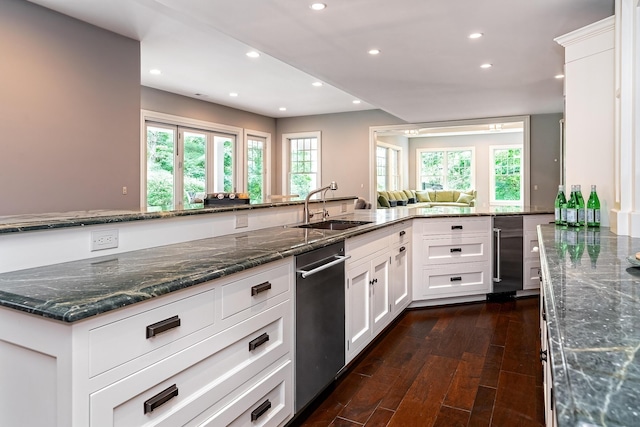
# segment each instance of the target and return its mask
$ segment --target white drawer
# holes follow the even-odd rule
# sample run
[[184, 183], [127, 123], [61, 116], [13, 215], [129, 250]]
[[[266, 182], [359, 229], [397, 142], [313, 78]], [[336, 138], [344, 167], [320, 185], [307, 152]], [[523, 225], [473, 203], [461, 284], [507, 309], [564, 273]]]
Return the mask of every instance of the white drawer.
[[537, 225], [543, 224], [554, 223], [554, 215], [550, 214], [542, 214], [540, 215], [523, 215], [523, 232], [531, 231], [536, 232], [537, 230]]
[[524, 262], [524, 270], [523, 289], [540, 289], [540, 277], [539, 279], [540, 271], [540, 262], [533, 260], [528, 260]]
[[489, 233], [491, 229], [489, 217], [480, 217], [478, 218], [434, 218], [420, 221], [420, 225], [423, 236], [443, 235], [452, 236], [462, 235], [470, 233]]
[[424, 265], [475, 262], [489, 260], [490, 244], [490, 237], [482, 236], [477, 237], [465, 237], [464, 239], [454, 238], [432, 239], [423, 239], [422, 245], [421, 262]]
[[472, 295], [486, 293], [490, 292], [491, 284], [490, 270], [487, 263], [467, 263], [436, 268], [423, 268], [420, 283], [420, 297], [425, 298], [433, 297], [436, 298], [452, 296]]
[[203, 421], [195, 420], [187, 426], [217, 427], [221, 426], [244, 427], [280, 426], [285, 421], [293, 415], [292, 383], [290, 379], [292, 375], [292, 362], [288, 361], [247, 390], [230, 404]]
[[291, 265], [288, 263], [274, 269], [267, 270], [233, 282], [228, 283], [223, 285], [221, 290], [222, 300], [222, 318], [224, 319], [245, 310], [251, 309], [254, 315], [267, 308], [267, 300], [290, 290], [291, 286], [291, 275], [292, 277]]
[[402, 224], [397, 224], [392, 227], [391, 240], [391, 245], [395, 246], [409, 243], [411, 239], [411, 227], [410, 223], [400, 223]]
[[89, 331], [89, 373], [90, 377], [97, 375], [135, 358], [171, 344], [173, 353], [183, 348], [176, 342], [182, 338], [214, 323], [214, 302], [215, 288], [208, 291], [161, 306], [121, 320], [96, 328]]
[[524, 246], [523, 251], [523, 255], [524, 259], [537, 260], [539, 261], [539, 250], [538, 237], [536, 232], [524, 232], [523, 241]]
[[[112, 426], [182, 426], [226, 397], [241, 385], [249, 381], [278, 360], [291, 357], [291, 303], [286, 302], [264, 312], [232, 328], [228, 329], [130, 376], [90, 395], [91, 427]], [[170, 396], [162, 404], [160, 397], [164, 391]], [[263, 343], [251, 350], [251, 344]], [[262, 338], [265, 333], [269, 337], [265, 342]], [[150, 412], [148, 405], [154, 406]]]
[[345, 243], [345, 250], [346, 254], [352, 256], [347, 261], [347, 265], [351, 265], [356, 264], [369, 256], [373, 256], [381, 251], [389, 250], [389, 237], [388, 230], [378, 230], [366, 234], [347, 239]]

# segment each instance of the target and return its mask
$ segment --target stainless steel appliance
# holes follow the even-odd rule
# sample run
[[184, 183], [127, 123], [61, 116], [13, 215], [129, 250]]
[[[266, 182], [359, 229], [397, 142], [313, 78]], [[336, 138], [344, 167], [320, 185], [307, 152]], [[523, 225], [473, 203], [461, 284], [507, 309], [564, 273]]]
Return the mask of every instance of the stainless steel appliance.
[[296, 414], [331, 383], [345, 364], [345, 276], [344, 263], [347, 258], [344, 253], [344, 242], [341, 242], [300, 255], [296, 257], [296, 294], [295, 298], [296, 312], [296, 356], [295, 379], [296, 385], [295, 402]]
[[504, 216], [500, 215], [493, 218], [494, 244], [493, 277], [493, 294], [499, 294], [514, 293], [523, 289], [523, 220], [521, 215], [510, 215]]

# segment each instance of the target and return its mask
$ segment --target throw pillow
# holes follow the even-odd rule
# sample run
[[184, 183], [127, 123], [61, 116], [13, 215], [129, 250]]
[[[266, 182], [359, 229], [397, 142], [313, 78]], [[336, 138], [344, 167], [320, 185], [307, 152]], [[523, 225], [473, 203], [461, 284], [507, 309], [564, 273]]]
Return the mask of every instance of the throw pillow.
[[428, 191], [416, 191], [416, 198], [418, 202], [431, 202]]
[[403, 190], [404, 193], [408, 199], [414, 198], [414, 195], [411, 190]]
[[381, 195], [379, 195], [378, 200], [378, 204], [382, 207], [389, 208], [391, 207], [389, 201], [385, 196]]
[[460, 193], [460, 195], [457, 200], [457, 203], [462, 203], [469, 204], [474, 198], [474, 196], [470, 194], [462, 193]]
[[455, 200], [453, 195], [453, 191], [451, 190], [437, 190], [436, 193], [436, 202], [452, 202]]

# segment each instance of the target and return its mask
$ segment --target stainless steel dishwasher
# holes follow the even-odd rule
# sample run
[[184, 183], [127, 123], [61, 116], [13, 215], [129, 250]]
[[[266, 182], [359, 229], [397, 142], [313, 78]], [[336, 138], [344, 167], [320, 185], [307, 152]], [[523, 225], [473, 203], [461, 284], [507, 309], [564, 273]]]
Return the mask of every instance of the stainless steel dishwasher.
[[344, 241], [300, 255], [296, 257], [296, 289], [295, 302], [296, 312], [295, 397], [296, 414], [331, 383], [345, 364], [345, 274], [344, 263], [347, 258], [344, 253]]

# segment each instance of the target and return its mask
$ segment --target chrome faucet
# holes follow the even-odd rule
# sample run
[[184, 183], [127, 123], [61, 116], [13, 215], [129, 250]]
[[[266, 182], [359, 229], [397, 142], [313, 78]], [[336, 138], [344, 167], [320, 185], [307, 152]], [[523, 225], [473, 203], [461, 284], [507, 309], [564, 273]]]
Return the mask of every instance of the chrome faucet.
[[[322, 200], [325, 201], [326, 191], [331, 190], [337, 190], [338, 187], [336, 182], [332, 181], [329, 186], [323, 187], [309, 192], [305, 199], [304, 209], [305, 219], [305, 223], [309, 223], [310, 219], [314, 216], [314, 213], [311, 213], [309, 209], [309, 200], [313, 195], [318, 193], [323, 192]], [[328, 214], [327, 210], [323, 206], [323, 220]]]

